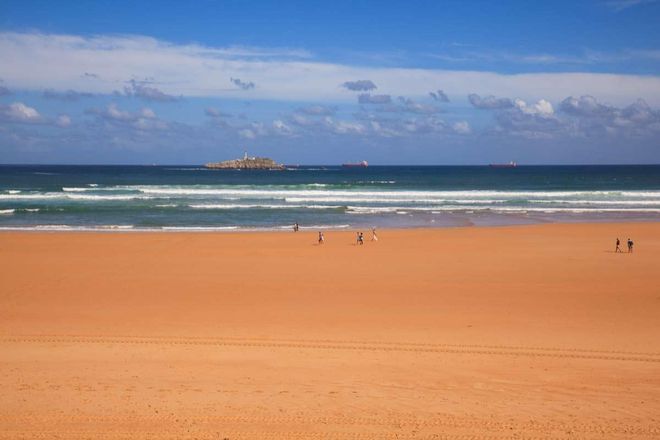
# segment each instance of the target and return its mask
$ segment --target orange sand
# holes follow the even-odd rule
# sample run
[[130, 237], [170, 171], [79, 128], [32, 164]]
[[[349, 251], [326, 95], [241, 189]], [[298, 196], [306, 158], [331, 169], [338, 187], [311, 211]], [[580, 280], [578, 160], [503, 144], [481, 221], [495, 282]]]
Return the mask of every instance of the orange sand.
[[[638, 224], [596, 224], [381, 231], [379, 242], [354, 246], [354, 232], [326, 232], [326, 245], [316, 246], [316, 233], [1, 233], [0, 242], [0, 438], [125, 439], [197, 438], [202, 439], [319, 439], [530, 438], [643, 439], [660, 437], [660, 223]], [[634, 255], [613, 253], [615, 237], [636, 240]]]

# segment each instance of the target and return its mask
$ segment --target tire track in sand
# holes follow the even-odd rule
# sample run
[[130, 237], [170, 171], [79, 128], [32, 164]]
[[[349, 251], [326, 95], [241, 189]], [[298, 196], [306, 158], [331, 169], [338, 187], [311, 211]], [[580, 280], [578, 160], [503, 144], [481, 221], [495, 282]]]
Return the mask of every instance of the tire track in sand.
[[217, 338], [162, 337], [122, 336], [41, 335], [16, 335], [14, 336], [0, 336], [0, 343], [89, 344], [173, 345], [261, 348], [341, 350], [393, 352], [481, 355], [514, 356], [615, 361], [647, 362], [660, 363], [660, 353], [613, 351], [593, 349], [491, 345], [447, 344], [392, 342], [297, 339]]

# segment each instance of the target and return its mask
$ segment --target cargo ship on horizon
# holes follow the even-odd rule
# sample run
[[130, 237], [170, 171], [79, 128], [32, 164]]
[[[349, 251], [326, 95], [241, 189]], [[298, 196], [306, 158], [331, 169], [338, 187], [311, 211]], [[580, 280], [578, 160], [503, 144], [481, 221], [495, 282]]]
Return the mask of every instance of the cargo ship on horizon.
[[351, 168], [364, 168], [368, 167], [368, 162], [365, 160], [363, 160], [363, 161], [355, 163], [346, 163], [342, 164], [342, 167]]

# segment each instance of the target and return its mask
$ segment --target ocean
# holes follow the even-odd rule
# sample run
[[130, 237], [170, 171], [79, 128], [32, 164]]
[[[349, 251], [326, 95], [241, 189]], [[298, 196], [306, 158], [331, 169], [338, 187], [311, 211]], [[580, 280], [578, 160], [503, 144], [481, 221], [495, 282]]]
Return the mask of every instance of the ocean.
[[196, 166], [5, 166], [0, 166], [0, 230], [159, 230], [268, 230], [289, 229], [295, 221], [304, 229], [321, 229], [409, 227], [432, 227], [527, 224], [549, 222], [660, 221], [660, 166], [519, 166], [515, 168], [493, 168], [485, 166], [371, 166], [367, 168], [344, 168], [336, 166], [302, 166], [280, 171], [210, 170]]

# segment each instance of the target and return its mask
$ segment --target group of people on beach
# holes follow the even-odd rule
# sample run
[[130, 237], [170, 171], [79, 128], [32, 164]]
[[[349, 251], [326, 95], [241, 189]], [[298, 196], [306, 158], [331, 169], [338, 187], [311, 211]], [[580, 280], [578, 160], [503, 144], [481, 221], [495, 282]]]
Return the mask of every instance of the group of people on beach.
[[[364, 245], [364, 233], [360, 231], [359, 230], [356, 234], [356, 244], [359, 245]], [[318, 244], [324, 244], [325, 240], [324, 239], [324, 234], [321, 230], [318, 233]], [[378, 237], [376, 231], [376, 227], [372, 228], [372, 236], [371, 241], [378, 241]]]
[[[356, 239], [357, 237], [357, 245], [363, 245], [364, 243], [364, 236], [363, 232], [359, 231], [361, 232], [357, 232]], [[376, 227], [372, 228], [372, 236], [371, 241], [378, 241], [378, 237], [376, 231]]]
[[[629, 237], [627, 240], [627, 243], [628, 253], [632, 253], [633, 251], [633, 247], [634, 243], [633, 242]], [[616, 239], [616, 244], [615, 253], [619, 253], [623, 252], [620, 247], [620, 243], [621, 245], [619, 238]]]
[[[364, 233], [360, 231], [356, 232], [357, 245], [364, 245]], [[323, 231], [318, 231], [318, 245], [324, 244], [325, 240]], [[378, 241], [378, 238], [375, 226], [371, 230], [372, 234], [371, 241]], [[293, 226], [293, 231], [298, 232], [300, 228], [299, 224], [296, 222]]]

